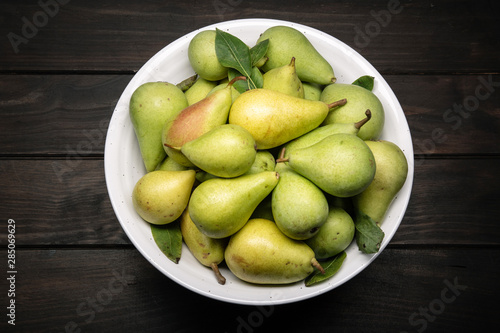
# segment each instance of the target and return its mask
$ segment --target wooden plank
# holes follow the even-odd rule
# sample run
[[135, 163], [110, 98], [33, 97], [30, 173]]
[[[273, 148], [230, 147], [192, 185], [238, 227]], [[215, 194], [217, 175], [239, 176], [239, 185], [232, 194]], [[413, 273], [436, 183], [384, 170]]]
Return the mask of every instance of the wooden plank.
[[439, 76], [385, 76], [387, 81], [398, 98], [408, 121], [412, 137], [417, 162], [435, 154], [464, 154], [485, 155], [498, 154], [500, 150], [500, 76], [494, 75], [470, 75], [458, 76], [443, 75]]
[[[114, 213], [109, 198], [104, 177], [104, 164], [102, 160], [67, 159], [55, 160], [0, 160], [0, 173], [2, 177], [2, 186], [0, 197], [2, 217], [15, 219], [17, 228], [17, 244], [123, 244], [129, 242]], [[6, 229], [1, 231], [2, 237], [0, 243], [7, 244]]]
[[[431, 249], [387, 249], [368, 267], [357, 276], [334, 290], [305, 301], [285, 305], [259, 307], [230, 304], [203, 297], [177, 284], [159, 272], [136, 249], [21, 249], [17, 251], [16, 300], [16, 332], [63, 332], [67, 329], [97, 332], [119, 331], [142, 332], [253, 332], [257, 331], [324, 332], [338, 331], [347, 332], [413, 332], [424, 329], [429, 332], [458, 332], [479, 330], [500, 325], [497, 300], [500, 295], [496, 279], [500, 272], [497, 263], [500, 259], [500, 249], [454, 248]], [[1, 279], [0, 288], [8, 291], [7, 279]], [[7, 327], [6, 320], [2, 320], [0, 327]]]
[[24, 76], [8, 75], [2, 77], [3, 81], [0, 85], [4, 96], [0, 102], [0, 111], [3, 118], [0, 127], [5, 133], [0, 145], [2, 154], [13, 155], [34, 154], [38, 155], [87, 156], [97, 155], [103, 156], [104, 146], [108, 125], [115, 106], [127, 84], [132, 76], [99, 76], [87, 75], [82, 76], [64, 75], [60, 76], [42, 75], [30, 75]]
[[[104, 142], [108, 124], [115, 106], [123, 91], [131, 79], [132, 75], [0, 75], [0, 89], [3, 97], [0, 101], [0, 129], [3, 134], [0, 138], [0, 154], [11, 156], [35, 155], [82, 156], [103, 156]], [[396, 75], [385, 75], [384, 77], [394, 91], [400, 102], [407, 118], [414, 143], [414, 149], [418, 159], [424, 159], [437, 154], [476, 154], [483, 155], [500, 154], [500, 92], [500, 75], [450, 75], [446, 76]]]
[[[160, 2], [137, 3], [130, 0], [124, 0], [115, 5], [105, 4], [96, 0], [81, 2], [64, 2], [56, 7], [41, 6], [37, 1], [23, 2], [9, 0], [4, 2], [0, 19], [0, 47], [3, 51], [0, 71], [28, 71], [39, 70], [80, 71], [136, 71], [152, 56], [169, 43], [198, 28], [228, 20], [267, 17], [304, 24], [323, 31], [346, 43], [364, 56], [382, 73], [395, 73], [500, 72], [498, 61], [500, 57], [498, 3], [489, 1], [441, 1], [437, 3], [377, 0], [368, 3], [361, 1], [309, 3], [297, 0], [289, 1], [286, 9], [279, 2], [259, 1]], [[56, 3], [50, 0], [41, 3]]]
[[[497, 171], [500, 166], [500, 159], [459, 159], [420, 160], [421, 164], [416, 167], [413, 187], [409, 206], [401, 225], [393, 239], [393, 244], [472, 244], [476, 243], [485, 244], [499, 244], [496, 240], [487, 235], [497, 233], [496, 229], [498, 209], [496, 207], [496, 187], [499, 183]], [[477, 223], [482, 225], [477, 229]]]
[[[109, 200], [104, 177], [103, 160], [75, 159], [68, 163], [66, 159], [54, 160], [24, 160], [0, 160], [0, 173], [2, 177], [2, 186], [0, 190], [0, 210], [5, 218], [11, 218], [18, 222], [19, 236], [18, 243], [25, 245], [49, 245], [92, 244], [97, 245], [130, 244], [113, 211]], [[500, 236], [496, 218], [500, 213], [497, 202], [497, 190], [500, 186], [500, 179], [497, 175], [500, 167], [500, 158], [490, 159], [427, 159], [416, 169], [412, 194], [406, 214], [391, 244], [470, 244], [478, 245], [499, 244]], [[0, 244], [6, 244], [6, 229], [0, 229]], [[65, 170], [61, 174], [55, 170]]]

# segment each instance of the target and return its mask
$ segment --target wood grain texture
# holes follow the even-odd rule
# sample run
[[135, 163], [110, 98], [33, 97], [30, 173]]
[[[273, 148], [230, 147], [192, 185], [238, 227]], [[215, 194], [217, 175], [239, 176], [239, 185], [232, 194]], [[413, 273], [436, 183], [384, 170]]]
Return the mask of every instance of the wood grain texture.
[[[363, 1], [288, 1], [286, 6], [270, 1], [185, 1], [181, 3], [148, 1], [139, 3], [129, 0], [120, 1], [119, 6], [92, 0], [88, 1], [72, 1], [60, 6], [56, 14], [44, 20], [42, 15], [36, 15], [44, 9], [36, 2], [6, 2], [0, 15], [0, 49], [4, 50], [0, 71], [58, 70], [63, 71], [136, 71], [152, 56], [166, 45], [195, 29], [223, 21], [245, 18], [272, 18], [304, 24], [325, 32], [337, 38], [361, 53], [382, 73], [442, 73], [499, 72], [500, 47], [498, 3], [490, 1], [440, 1], [435, 3], [423, 2], [378, 0], [367, 3]], [[11, 33], [25, 39], [22, 43], [9, 41], [6, 37]], [[25, 21], [38, 23], [31, 32], [25, 26]]]
[[[500, 149], [500, 29], [500, 2], [480, 0], [399, 1], [395, 0], [287, 1], [248, 0], [123, 1], [4, 0], [0, 16], [0, 216], [3, 221], [16, 220], [16, 328], [7, 324], [5, 307], [1, 314], [0, 332], [114, 332], [422, 332], [482, 332], [500, 325], [497, 280], [500, 256], [498, 220]], [[391, 243], [369, 267], [334, 291], [301, 302], [271, 307], [258, 307], [228, 304], [198, 295], [165, 277], [141, 255], [124, 233], [111, 206], [104, 176], [104, 141], [110, 117], [126, 85], [146, 61], [171, 42], [196, 29], [222, 21], [248, 18], [273, 18], [301, 23], [334, 36], [364, 56], [392, 87], [403, 108], [411, 130], [415, 155], [415, 178], [409, 207]], [[0, 228], [1, 257], [7, 258], [7, 227]], [[5, 306], [8, 281], [0, 278], [0, 301]]]
[[[3, 179], [0, 194], [2, 206], [2, 215], [15, 220], [17, 228], [17, 245], [23, 245], [49, 244], [54, 245], [65, 244], [121, 244], [129, 242], [121, 227], [111, 206], [104, 177], [104, 165], [102, 160], [72, 159], [70, 163], [65, 159], [59, 160], [0, 160], [0, 173]], [[7, 229], [2, 229], [0, 233], [1, 244], [7, 244]]]
[[[117, 249], [98, 250], [22, 249], [18, 255], [17, 301], [19, 314], [16, 332], [63, 332], [67, 326], [94, 332], [117, 332], [121, 331], [140, 332], [245, 332], [251, 329], [256, 332], [280, 331], [289, 332], [329, 332], [333, 330], [345, 332], [412, 332], [425, 327], [427, 332], [456, 332], [473, 331], [500, 324], [494, 305], [500, 294], [495, 282], [488, 276], [500, 274], [498, 265], [484, 266], [483, 256], [492, 264], [500, 260], [499, 249], [487, 251], [473, 248], [431, 249], [387, 249], [367, 268], [354, 278], [336, 289], [314, 298], [293, 304], [261, 307], [229, 304], [199, 295], [175, 283], [158, 271], [134, 249]], [[6, 280], [2, 279], [0, 287], [6, 289]], [[0, 327], [7, 325], [2, 320]], [[433, 320], [427, 320], [424, 314]], [[481, 321], [477, 321], [479, 313]]]
[[4, 134], [0, 147], [1, 154], [22, 156], [27, 154], [44, 155], [73, 156], [85, 157], [90, 156], [103, 156], [105, 139], [110, 119], [119, 98], [132, 76], [55, 75], [6, 75], [1, 78], [0, 86], [4, 96], [0, 102], [0, 112], [3, 118], [0, 127]]
[[[69, 163], [64, 159], [52, 160], [0, 160], [0, 173], [3, 177], [0, 199], [4, 216], [15, 219], [18, 224], [18, 243], [31, 246], [39, 244], [50, 245], [77, 245], [88, 244], [99, 245], [130, 244], [119, 223], [110, 204], [104, 176], [104, 164], [102, 160], [76, 159]], [[391, 244], [421, 244], [434, 245], [438, 244], [499, 245], [500, 235], [495, 216], [500, 216], [500, 211], [496, 201], [500, 180], [497, 174], [500, 164], [499, 158], [478, 159], [448, 159], [426, 159], [415, 171], [414, 185], [408, 208], [401, 224]], [[0, 229], [0, 244], [6, 244], [6, 230]]]
[[433, 75], [417, 76], [412, 75], [398, 76], [384, 76], [398, 98], [406, 116], [410, 129], [417, 161], [433, 155], [451, 154], [468, 155], [498, 155], [500, 149], [500, 76], [496, 75], [486, 74], [482, 75], [462, 75], [458, 76], [446, 75], [437, 76]]
[[[3, 120], [0, 124], [0, 129], [3, 134], [0, 138], [0, 154], [6, 156], [39, 155], [84, 157], [91, 156], [103, 157], [104, 144], [108, 126], [114, 109], [123, 91], [133, 75], [0, 75], [0, 89], [4, 98], [0, 100], [0, 116]], [[388, 75], [382, 76], [392, 88], [400, 102], [407, 118], [414, 144], [414, 151], [419, 160], [437, 154], [474, 154], [485, 155], [500, 154], [500, 75], [486, 75], [447, 75], [442, 76], [430, 75]]]

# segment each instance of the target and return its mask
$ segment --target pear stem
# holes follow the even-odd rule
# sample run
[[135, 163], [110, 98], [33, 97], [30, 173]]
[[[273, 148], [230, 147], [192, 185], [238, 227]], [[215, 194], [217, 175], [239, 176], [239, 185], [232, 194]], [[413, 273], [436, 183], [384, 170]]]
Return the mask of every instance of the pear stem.
[[182, 148], [178, 147], [175, 147], [169, 144], [165, 143], [164, 142], [164, 146], [165, 146], [172, 149], [176, 150], [180, 150]]
[[365, 112], [366, 118], [354, 124], [355, 128], [359, 130], [363, 125], [371, 119], [371, 110], [369, 109], [368, 108]]
[[228, 87], [233, 85], [236, 81], [242, 80], [246, 80], [246, 77], [244, 76], [239, 76], [234, 78], [228, 83], [227, 87], [228, 85]]
[[346, 100], [345, 98], [331, 103], [329, 104], [327, 104], [329, 109], [335, 108], [336, 107], [345, 105], [347, 102], [347, 98]]
[[226, 281], [225, 277], [221, 274], [217, 264], [215, 263], [211, 263], [210, 266], [214, 272], [217, 280], [219, 284], [224, 285]]
[[276, 158], [276, 163], [287, 162], [290, 160], [288, 158], [284, 158], [285, 151], [286, 147], [283, 147], [278, 158], [277, 160]]
[[311, 261], [312, 266], [319, 270], [323, 274], [325, 274], [325, 270], [324, 269], [321, 265], [317, 260], [316, 258], [313, 258]]

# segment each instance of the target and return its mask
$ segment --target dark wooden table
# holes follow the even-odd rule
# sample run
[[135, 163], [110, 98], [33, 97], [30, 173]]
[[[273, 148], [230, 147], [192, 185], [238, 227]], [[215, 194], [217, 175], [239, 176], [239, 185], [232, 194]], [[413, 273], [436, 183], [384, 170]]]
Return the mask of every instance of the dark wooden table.
[[[0, 332], [268, 332], [475, 332], [500, 325], [498, 279], [500, 272], [499, 190], [500, 186], [500, 4], [494, 1], [305, 1], [290, 0], [286, 2], [226, 0], [196, 1], [120, 1], [4, 0], [1, 5], [0, 22], [0, 243], [2, 247], [0, 294]], [[108, 123], [118, 99], [135, 72], [161, 48], [188, 32], [210, 24], [240, 18], [275, 18], [304, 24], [331, 34], [361, 53], [388, 81], [401, 103], [410, 126], [415, 152], [415, 174], [413, 191], [405, 217], [393, 240], [372, 265], [346, 284], [323, 295], [298, 303], [269, 307], [234, 305], [205, 298], [176, 284], [153, 267], [130, 242], [121, 227], [110, 204], [104, 176], [104, 145]], [[15, 225], [15, 281], [9, 280], [8, 244]], [[11, 299], [15, 301], [15, 326], [8, 324], [9, 319]]]

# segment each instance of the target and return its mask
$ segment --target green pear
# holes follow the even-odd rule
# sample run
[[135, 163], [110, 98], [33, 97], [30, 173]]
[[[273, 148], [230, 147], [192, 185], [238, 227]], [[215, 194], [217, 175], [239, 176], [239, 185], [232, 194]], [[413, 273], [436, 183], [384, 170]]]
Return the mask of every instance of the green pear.
[[173, 159], [167, 156], [166, 156], [164, 160], [157, 166], [156, 170], [175, 171], [177, 171], [188, 170], [189, 168], [182, 165], [178, 163]]
[[305, 99], [319, 101], [322, 91], [322, 86], [314, 83], [304, 82], [302, 82], [302, 84], [304, 92], [304, 97]]
[[272, 211], [275, 223], [284, 234], [292, 239], [303, 240], [310, 238], [318, 232], [320, 227], [324, 224], [328, 215], [328, 203], [324, 194], [316, 185], [295, 171], [284, 163], [278, 163], [275, 170], [280, 174], [280, 181], [274, 189], [272, 193]]
[[244, 281], [257, 284], [288, 284], [300, 281], [304, 279], [313, 272], [315, 267], [324, 272], [314, 256], [314, 251], [302, 241], [293, 240], [284, 235], [278, 228], [274, 222], [264, 219], [250, 219], [243, 228], [231, 237], [225, 252], [226, 265], [235, 276]]
[[295, 28], [284, 26], [274, 26], [263, 32], [257, 41], [257, 43], [269, 38], [269, 45], [266, 55], [268, 59], [265, 64], [261, 67], [264, 73], [274, 68], [280, 67], [289, 63], [291, 58], [295, 57], [295, 65], [297, 74], [301, 81], [316, 83], [324, 85], [330, 84], [336, 81], [333, 68], [328, 62], [314, 47], [304, 34]]
[[[224, 89], [227, 85], [227, 83], [223, 82], [217, 85], [208, 92], [207, 96], [219, 90]], [[234, 101], [240, 94], [240, 92], [233, 87], [235, 86], [232, 86], [231, 89], [231, 95], [233, 103]]]
[[227, 84], [225, 88], [218, 91], [206, 97], [200, 101], [181, 110], [175, 118], [165, 124], [162, 134], [162, 139], [163, 147], [167, 155], [180, 164], [191, 168], [195, 165], [186, 158], [178, 148], [183, 146], [186, 143], [195, 139], [216, 127], [226, 123], [228, 118], [228, 114], [232, 103], [231, 92], [231, 86], [236, 81], [242, 79], [242, 77], [237, 77]]
[[175, 85], [165, 82], [147, 82], [136, 88], [131, 97], [129, 107], [130, 118], [139, 144], [140, 152], [147, 172], [154, 170], [161, 161], [165, 158], [166, 154], [162, 146], [161, 135], [164, 124], [172, 119], [183, 109], [187, 106], [187, 101], [182, 90]]
[[305, 240], [306, 244], [312, 248], [317, 259], [326, 259], [334, 256], [345, 250], [350, 245], [354, 238], [355, 232], [355, 225], [352, 218], [344, 209], [337, 207], [330, 207], [329, 213], [325, 223], [321, 227], [316, 235], [309, 239]]
[[[274, 171], [275, 161], [274, 157], [269, 151], [265, 150], [258, 150], [256, 154], [254, 162], [248, 171], [242, 175], [252, 174], [264, 171]], [[210, 179], [215, 178], [220, 178], [207, 172], [202, 170], [198, 170], [196, 175], [196, 179], [200, 182]]]
[[273, 171], [268, 171], [259, 173], [232, 178], [216, 178], [207, 180], [200, 184], [193, 192], [188, 206], [191, 218], [202, 233], [212, 238], [224, 238], [232, 235], [244, 226], [257, 206], [274, 188], [278, 182], [279, 175]]
[[356, 135], [343, 133], [333, 134], [318, 142], [310, 146], [292, 151], [287, 158], [281, 159], [277, 159], [277, 163], [281, 162], [285, 162], [297, 172], [311, 181], [324, 191], [332, 195], [340, 197], [350, 197], [359, 194], [368, 187], [374, 178], [376, 167], [375, 159], [370, 149], [366, 143]]
[[378, 97], [371, 91], [365, 88], [356, 85], [336, 83], [327, 86], [323, 89], [320, 100], [326, 103], [343, 98], [347, 99], [348, 103], [335, 109], [335, 111], [330, 112], [323, 123], [323, 125], [334, 123], [352, 123], [362, 119], [366, 109], [371, 110], [371, 120], [359, 131], [358, 136], [364, 140], [378, 139], [383, 129], [385, 118], [385, 114], [383, 106]]
[[256, 152], [256, 156], [254, 162], [250, 168], [245, 174], [253, 174], [258, 173], [264, 171], [274, 171], [275, 169], [275, 159], [274, 157], [269, 151], [265, 150], [259, 150]]
[[345, 211], [354, 219], [355, 215], [353, 203], [353, 197], [345, 197], [341, 198], [339, 197], [333, 196], [327, 193], [325, 193], [325, 195], [329, 204], [329, 208], [330, 207], [342, 208]]
[[197, 170], [196, 175], [196, 177], [197, 181], [201, 183], [207, 180], [217, 178], [221, 178], [214, 175], [202, 170]]
[[407, 160], [403, 152], [395, 143], [383, 139], [378, 141], [365, 141], [373, 153], [377, 167], [373, 181], [363, 192], [353, 197], [353, 204], [356, 209], [361, 211], [372, 218], [373, 221], [379, 225], [382, 223], [384, 217], [392, 202], [405, 183], [408, 173], [408, 165]]
[[134, 188], [132, 194], [132, 200], [134, 208], [139, 215], [146, 221], [150, 223], [159, 225], [171, 223], [180, 217], [185, 208], [187, 207], [195, 179], [195, 170], [173, 171], [156, 170], [148, 173], [139, 179]]
[[225, 284], [226, 280], [219, 270], [219, 264], [224, 261], [224, 255], [229, 239], [230, 238], [219, 239], [215, 239], [208, 237], [199, 231], [199, 230], [191, 219], [187, 208], [183, 213], [180, 220], [180, 226], [183, 240], [186, 245], [195, 258], [203, 265], [209, 267], [213, 270], [219, 284]]
[[277, 91], [296, 97], [300, 98], [304, 98], [304, 89], [302, 83], [298, 77], [296, 72], [295, 63], [295, 59], [293, 56], [289, 64], [280, 67], [274, 68], [263, 74], [263, 88]]
[[181, 151], [192, 163], [204, 171], [218, 177], [230, 178], [239, 176], [245, 173], [250, 169], [256, 158], [256, 146], [255, 141], [252, 136], [247, 130], [240, 126], [232, 124], [224, 124], [214, 128], [206, 133], [195, 139], [186, 143], [182, 146]]
[[260, 68], [267, 62], [268, 58], [265, 56], [264, 56], [258, 60], [255, 64], [254, 66], [258, 68]]
[[188, 58], [191, 65], [195, 72], [201, 77], [209, 81], [218, 81], [228, 76], [228, 68], [224, 67], [218, 60], [215, 48], [216, 30], [206, 30], [198, 33], [191, 40], [188, 47]]
[[257, 149], [267, 149], [279, 146], [312, 130], [320, 125], [328, 114], [331, 108], [339, 105], [346, 104], [345, 100], [339, 101], [329, 104], [319, 101], [312, 101], [288, 95], [277, 91], [262, 88], [249, 90], [241, 94], [234, 102], [231, 107], [229, 114], [229, 123], [239, 125], [247, 129], [253, 136], [257, 144]]
[[202, 78], [203, 77], [199, 77], [192, 86], [187, 89], [184, 93], [188, 102], [188, 105], [191, 105], [205, 98], [212, 89], [217, 86], [217, 82], [213, 81], [209, 81]]
[[371, 117], [371, 113], [370, 110], [365, 111], [366, 117], [363, 119], [355, 123], [335, 123], [317, 127], [317, 128], [293, 140], [286, 144], [285, 157], [286, 157], [294, 150], [307, 147], [312, 145], [320, 141], [330, 135], [340, 133], [345, 133], [357, 135], [361, 127], [369, 121]]

